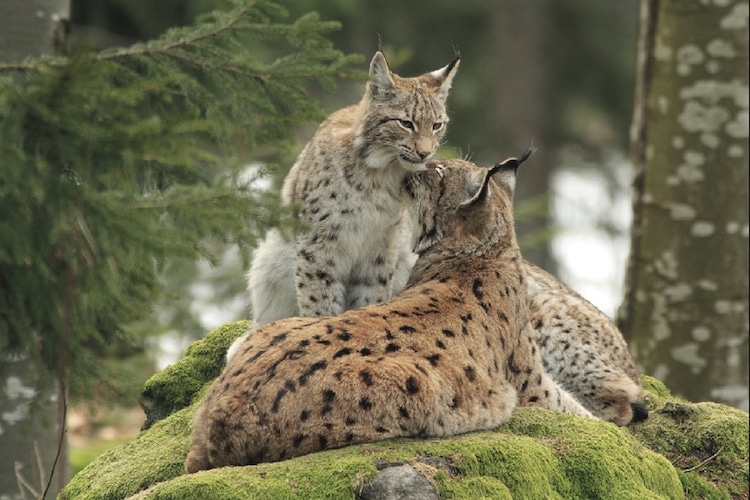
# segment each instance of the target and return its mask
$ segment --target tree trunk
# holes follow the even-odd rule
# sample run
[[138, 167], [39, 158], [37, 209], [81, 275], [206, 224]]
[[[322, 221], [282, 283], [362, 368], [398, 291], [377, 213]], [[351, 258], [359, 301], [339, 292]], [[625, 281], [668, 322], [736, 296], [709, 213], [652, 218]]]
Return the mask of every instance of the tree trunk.
[[[5, 369], [0, 375], [0, 447], [2, 453], [0, 472], [0, 497], [10, 499], [33, 498], [55, 498], [69, 478], [67, 441], [64, 432], [64, 399], [57, 392], [53, 398], [47, 399], [29, 413], [31, 401], [35, 398], [36, 375], [28, 358], [22, 356], [6, 360]], [[70, 5], [70, 0], [0, 0], [0, 62], [19, 62], [28, 57], [37, 57], [43, 55], [64, 55]], [[50, 479], [50, 474], [54, 469], [54, 475]]]
[[633, 237], [628, 269], [625, 300], [620, 311], [619, 323], [642, 370], [664, 381], [678, 395], [693, 401], [713, 400], [748, 410], [748, 3], [739, 1], [642, 0], [636, 104], [631, 132], [635, 168]]
[[43, 55], [65, 55], [66, 49], [65, 45], [70, 7], [70, 0], [1, 0], [0, 5], [0, 60], [7, 63], [14, 62], [19, 62], [28, 57], [37, 57]]

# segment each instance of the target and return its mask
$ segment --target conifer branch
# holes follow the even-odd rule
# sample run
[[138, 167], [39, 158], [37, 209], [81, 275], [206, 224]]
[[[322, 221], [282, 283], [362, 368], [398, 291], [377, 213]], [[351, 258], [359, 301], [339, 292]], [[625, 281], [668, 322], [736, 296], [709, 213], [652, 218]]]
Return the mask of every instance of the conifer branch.
[[0, 157], [3, 161], [4, 183], [0, 195], [0, 213], [11, 214], [0, 222], [0, 342], [8, 352], [28, 352], [40, 376], [39, 394], [46, 394], [55, 378], [63, 380], [68, 398], [90, 397], [95, 388], [113, 389], [113, 384], [98, 360], [110, 345], [128, 345], [123, 326], [148, 316], [162, 290], [161, 269], [176, 258], [217, 260], [210, 242], [232, 243], [244, 254], [270, 226], [295, 227], [288, 207], [281, 206], [278, 194], [253, 190], [252, 181], [239, 182], [238, 142], [244, 143], [243, 154], [252, 153], [259, 144], [267, 151], [281, 152], [294, 143], [294, 126], [324, 116], [322, 106], [310, 97], [311, 85], [331, 89], [337, 78], [356, 75], [347, 67], [358, 58], [335, 51], [324, 35], [339, 25], [308, 14], [290, 23], [275, 22], [286, 11], [270, 0], [236, 1], [233, 10], [205, 15], [196, 27], [172, 29], [158, 40], [98, 54], [85, 45], [70, 58], [47, 58], [0, 66], [0, 71], [24, 71], [18, 85], [0, 85]]
[[137, 55], [148, 55], [162, 53], [167, 53], [178, 47], [194, 45], [198, 41], [213, 37], [231, 29], [234, 25], [256, 6], [259, 0], [249, 0], [244, 5], [233, 12], [230, 18], [222, 24], [207, 30], [198, 32], [193, 35], [178, 38], [172, 42], [162, 43], [154, 42], [146, 44], [140, 44], [126, 48], [115, 49], [110, 52], [103, 53], [99, 56], [102, 60], [106, 60]]

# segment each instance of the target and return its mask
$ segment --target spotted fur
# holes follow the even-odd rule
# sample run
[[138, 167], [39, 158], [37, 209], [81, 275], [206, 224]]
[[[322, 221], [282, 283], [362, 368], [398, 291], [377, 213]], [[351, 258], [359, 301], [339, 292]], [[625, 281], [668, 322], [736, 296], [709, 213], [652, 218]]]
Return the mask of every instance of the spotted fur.
[[522, 160], [512, 159], [487, 170], [458, 159], [430, 164], [427, 170], [409, 175], [404, 190], [416, 203], [420, 228], [417, 262], [404, 292], [386, 302], [324, 318], [292, 318], [263, 325], [244, 341], [210, 391], [193, 424], [193, 443], [185, 464], [188, 472], [215, 467], [276, 461], [316, 451], [400, 436], [445, 436], [497, 426], [507, 420], [516, 405], [535, 406], [595, 418], [545, 373], [530, 324], [523, 263], [513, 229], [512, 200], [516, 167]]
[[579, 401], [599, 418], [613, 422], [620, 426], [646, 419], [649, 413], [641, 400], [643, 392], [640, 376], [621, 333], [610, 319], [592, 304], [549, 274], [537, 267], [526, 263], [526, 287], [530, 303], [530, 320], [540, 349], [545, 370], [560, 384], [576, 396]]
[[[322, 124], [300, 155], [285, 180], [282, 192], [283, 202], [299, 204], [298, 218], [310, 228], [295, 235], [289, 242], [273, 229], [256, 250], [248, 277], [253, 313], [253, 324], [257, 327], [274, 320], [295, 316], [319, 317], [338, 314], [348, 309], [385, 301], [403, 288], [416, 257], [411, 250], [412, 228], [408, 208], [400, 188], [408, 172], [422, 170], [439, 146], [449, 122], [445, 106], [452, 80], [459, 66], [458, 57], [444, 68], [413, 78], [403, 78], [390, 71], [383, 53], [377, 51], [370, 65], [370, 81], [359, 104], [335, 112]], [[228, 360], [232, 357], [244, 339], [240, 339], [229, 349]]]

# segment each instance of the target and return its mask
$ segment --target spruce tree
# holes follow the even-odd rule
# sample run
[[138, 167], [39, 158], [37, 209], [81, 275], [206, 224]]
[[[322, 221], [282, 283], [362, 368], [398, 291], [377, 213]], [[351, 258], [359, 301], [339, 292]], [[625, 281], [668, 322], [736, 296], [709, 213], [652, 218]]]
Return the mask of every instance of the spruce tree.
[[123, 326], [148, 315], [161, 290], [159, 275], [166, 262], [177, 257], [216, 260], [210, 241], [236, 245], [246, 252], [269, 226], [292, 224], [289, 212], [279, 204], [278, 194], [261, 190], [241, 175], [240, 151], [285, 150], [294, 144], [294, 126], [324, 117], [322, 106], [309, 95], [314, 86], [332, 90], [337, 79], [359, 75], [348, 66], [359, 59], [334, 49], [326, 36], [339, 25], [311, 13], [289, 22], [284, 8], [272, 1], [232, 1], [232, 9], [201, 16], [193, 27], [172, 29], [156, 41], [98, 53], [84, 44], [69, 58], [42, 58], [0, 65], [0, 163], [0, 349], [4, 363], [11, 355], [26, 356], [38, 372], [40, 397], [64, 384], [66, 396], [90, 397], [95, 386], [110, 378], [99, 359], [108, 344], [127, 340]]

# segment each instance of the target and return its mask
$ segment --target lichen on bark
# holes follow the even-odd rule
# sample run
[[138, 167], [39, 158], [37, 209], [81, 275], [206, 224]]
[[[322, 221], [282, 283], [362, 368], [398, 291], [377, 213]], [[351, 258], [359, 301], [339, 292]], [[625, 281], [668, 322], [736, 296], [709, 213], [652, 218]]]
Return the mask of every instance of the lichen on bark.
[[643, 0], [636, 99], [632, 133], [635, 170], [634, 220], [625, 298], [618, 320], [641, 370], [664, 381], [677, 394], [693, 401], [714, 400], [748, 410], [748, 261], [748, 147], [748, 38], [747, 3], [735, 0], [690, 2], [675, 0]]

